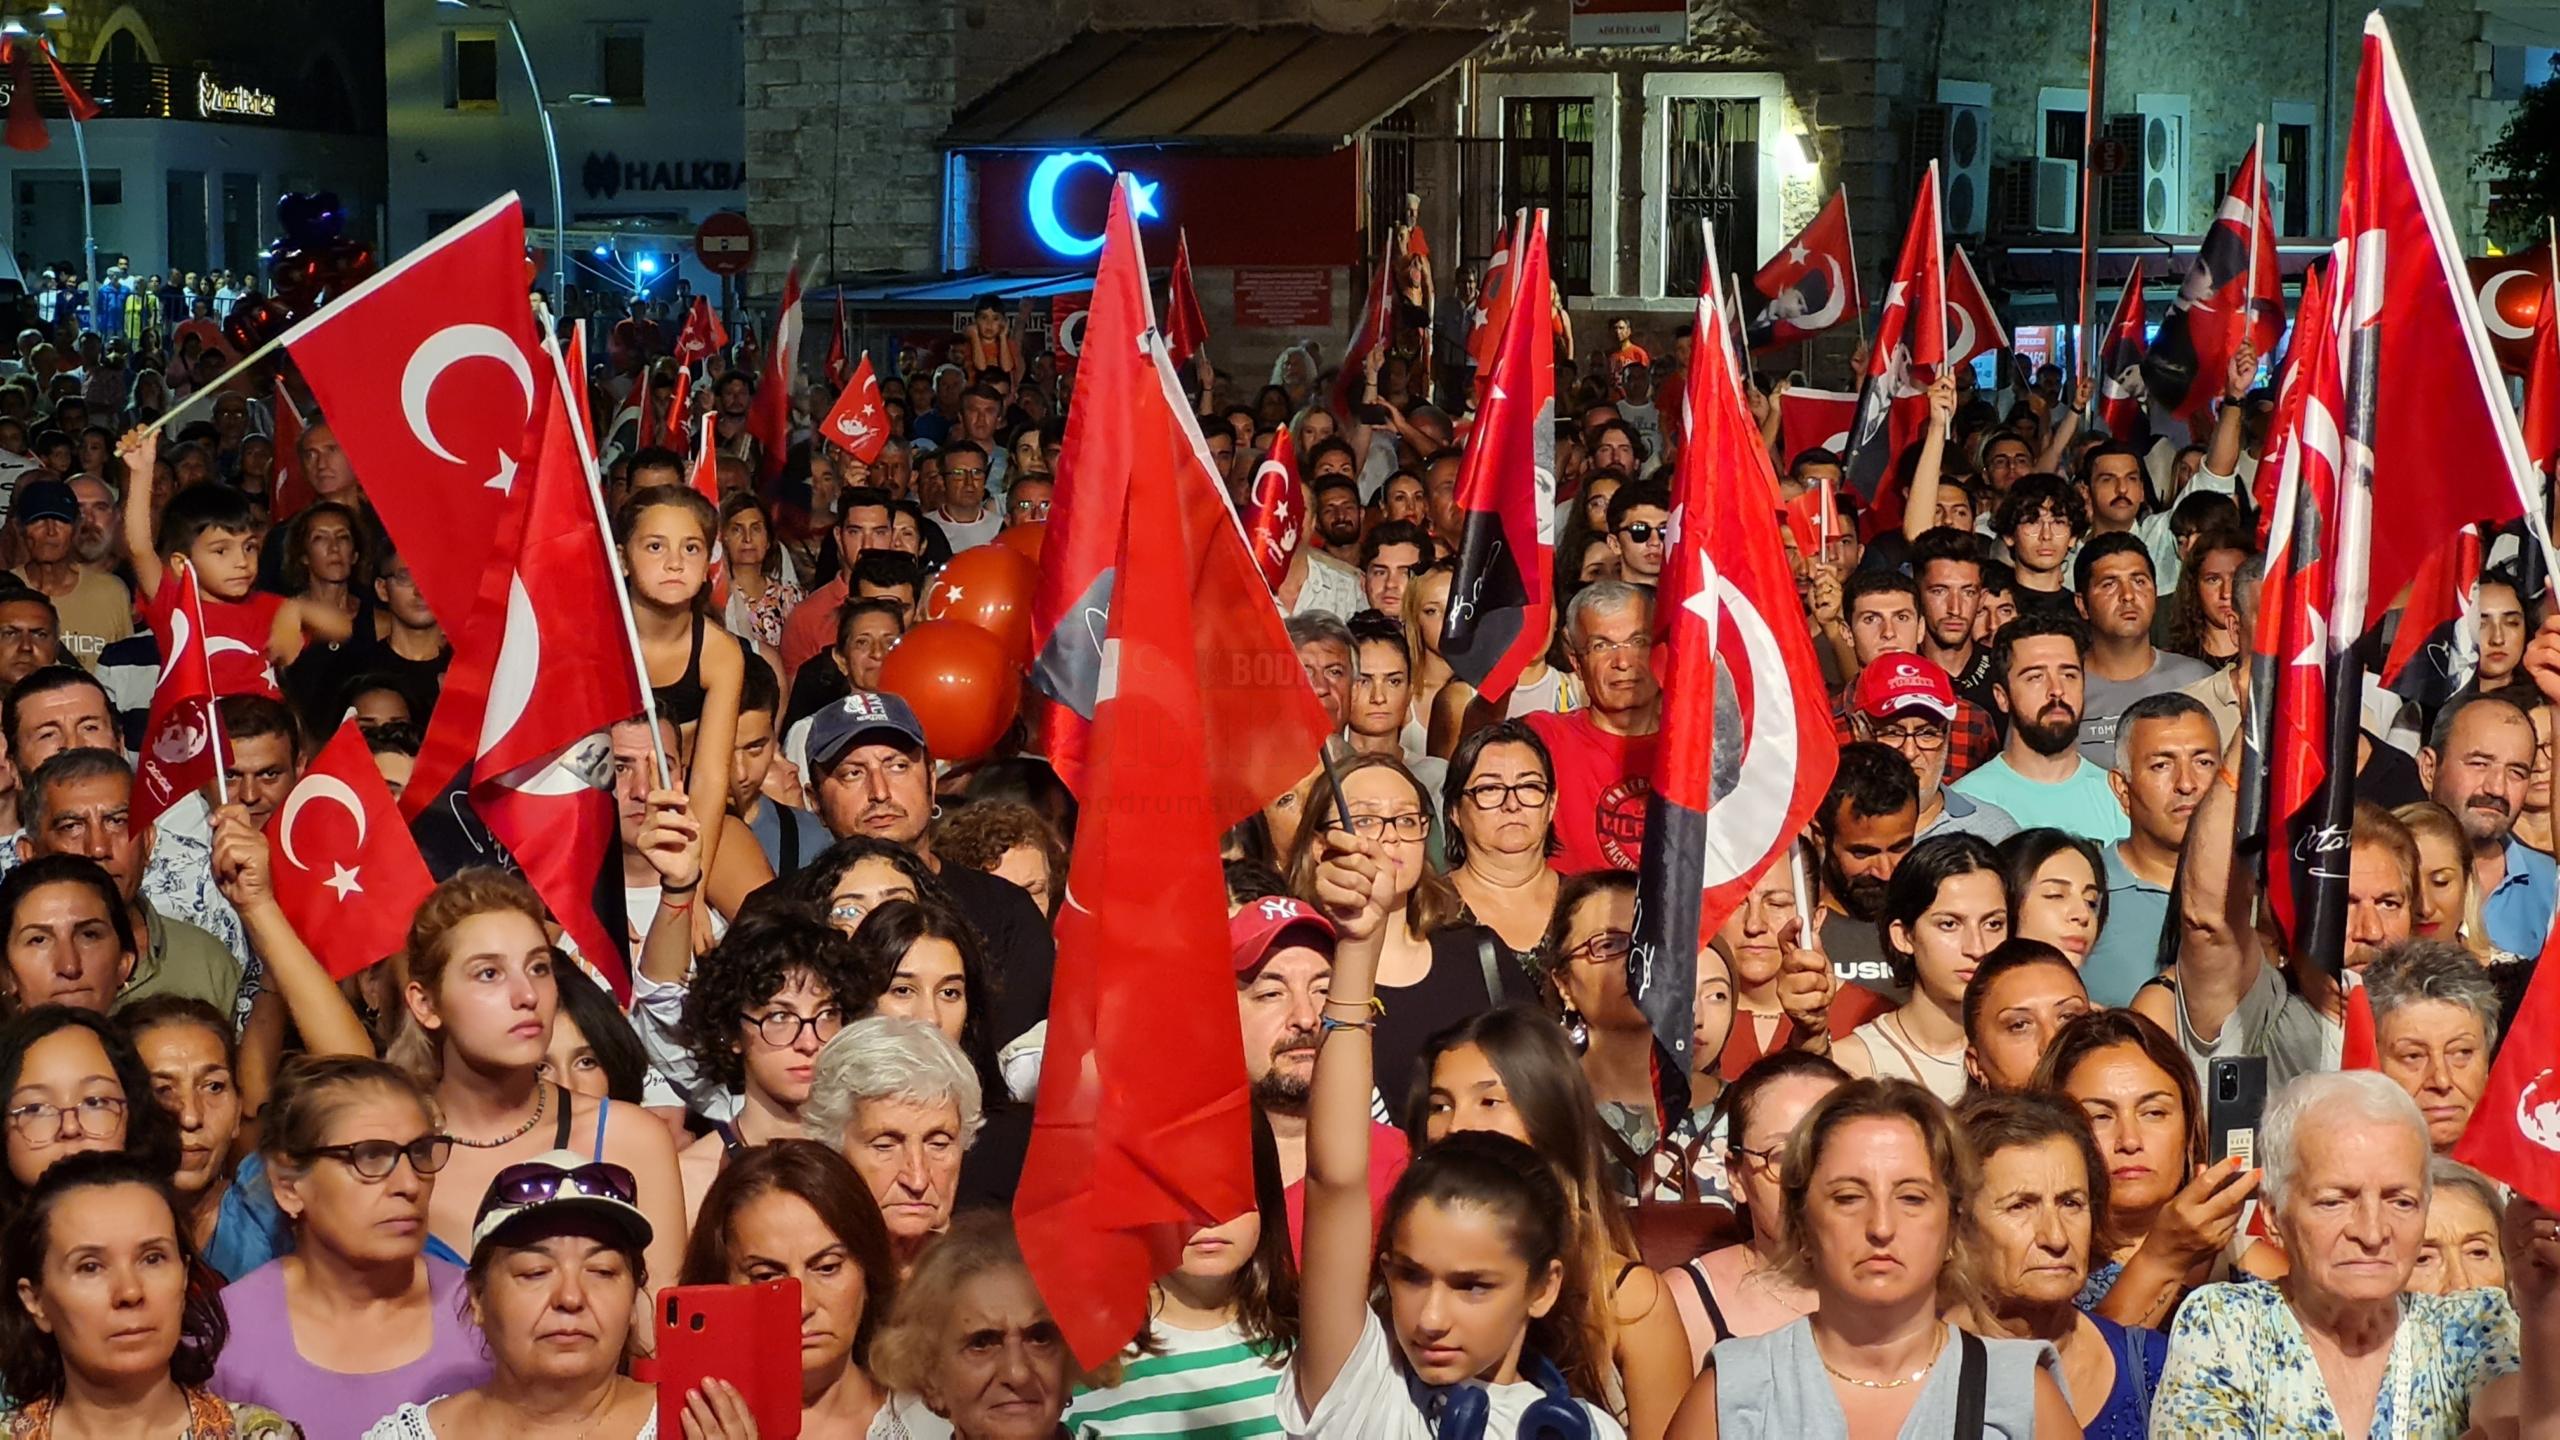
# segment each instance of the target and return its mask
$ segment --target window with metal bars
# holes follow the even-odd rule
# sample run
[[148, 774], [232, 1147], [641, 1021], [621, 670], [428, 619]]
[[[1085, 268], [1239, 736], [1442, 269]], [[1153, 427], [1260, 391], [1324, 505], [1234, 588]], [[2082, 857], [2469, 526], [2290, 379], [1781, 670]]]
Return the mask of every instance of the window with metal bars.
[[1503, 216], [1524, 208], [1546, 208], [1549, 213], [1548, 243], [1553, 280], [1565, 295], [1594, 294], [1594, 136], [1596, 104], [1592, 99], [1569, 97], [1510, 97], [1505, 103], [1502, 168]]
[[1703, 262], [1702, 218], [1713, 229], [1722, 268], [1729, 273], [1748, 275], [1758, 268], [1760, 101], [1751, 98], [1671, 97], [1665, 109], [1664, 293], [1673, 296], [1696, 296]]

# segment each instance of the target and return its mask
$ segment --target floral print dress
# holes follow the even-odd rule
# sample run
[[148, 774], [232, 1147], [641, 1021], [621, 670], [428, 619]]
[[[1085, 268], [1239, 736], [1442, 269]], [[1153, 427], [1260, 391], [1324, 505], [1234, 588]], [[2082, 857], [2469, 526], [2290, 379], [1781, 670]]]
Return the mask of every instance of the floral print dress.
[[[2306, 1336], [2278, 1285], [2225, 1283], [2202, 1286], [2180, 1307], [2152, 1415], [2153, 1433], [2166, 1436], [2246, 1435], [2261, 1440], [2314, 1440], [2342, 1435], [2342, 1427]], [[2395, 1440], [2456, 1440], [2467, 1427], [2472, 1398], [2483, 1383], [2519, 1368], [2519, 1322], [2503, 1291], [2473, 1290], [2447, 1296], [2402, 1294], [2400, 1318], [2378, 1394], [2370, 1435]]]

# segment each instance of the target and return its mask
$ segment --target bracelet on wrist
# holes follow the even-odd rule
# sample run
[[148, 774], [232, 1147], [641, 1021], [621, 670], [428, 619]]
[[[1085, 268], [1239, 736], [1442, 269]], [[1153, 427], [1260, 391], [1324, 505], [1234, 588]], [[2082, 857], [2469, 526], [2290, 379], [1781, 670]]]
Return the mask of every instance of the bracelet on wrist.
[[1338, 1006], [1372, 1016], [1382, 1016], [1386, 1013], [1383, 999], [1373, 994], [1364, 1000], [1352, 1000], [1327, 998], [1323, 1004], [1323, 1008], [1328, 1009]]
[[661, 885], [661, 898], [690, 896], [700, 888], [701, 881], [698, 877], [695, 881], [681, 886]]
[[1374, 1032], [1377, 1021], [1375, 1017], [1354, 1021], [1340, 1020], [1330, 1016], [1319, 1016], [1319, 1041], [1323, 1040], [1338, 1031], [1351, 1031]]

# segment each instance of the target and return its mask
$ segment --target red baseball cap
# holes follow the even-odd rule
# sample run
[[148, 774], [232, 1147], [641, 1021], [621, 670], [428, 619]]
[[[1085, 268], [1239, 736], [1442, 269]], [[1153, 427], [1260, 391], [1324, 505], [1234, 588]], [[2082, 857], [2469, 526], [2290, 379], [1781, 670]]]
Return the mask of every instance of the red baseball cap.
[[1877, 721], [1889, 720], [1906, 711], [1919, 710], [1940, 720], [1951, 722], [1956, 714], [1957, 698], [1946, 670], [1916, 653], [1892, 652], [1877, 656], [1861, 673], [1854, 689], [1854, 709]]
[[1337, 936], [1334, 927], [1320, 912], [1294, 897], [1278, 896], [1249, 900], [1229, 918], [1232, 966], [1239, 977], [1259, 967], [1274, 951], [1290, 944], [1304, 945], [1330, 953]]

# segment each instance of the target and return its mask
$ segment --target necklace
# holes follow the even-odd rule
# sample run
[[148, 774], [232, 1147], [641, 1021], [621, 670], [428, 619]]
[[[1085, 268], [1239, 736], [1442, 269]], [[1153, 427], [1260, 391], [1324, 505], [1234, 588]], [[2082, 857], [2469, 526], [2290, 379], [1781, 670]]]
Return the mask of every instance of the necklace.
[[1927, 1362], [1906, 1377], [1883, 1381], [1867, 1379], [1847, 1374], [1832, 1365], [1828, 1359], [1822, 1356], [1819, 1346], [1815, 1346], [1817, 1358], [1828, 1373], [1836, 1379], [1860, 1388], [1875, 1390], [1887, 1390], [1903, 1388], [1925, 1379], [1935, 1364], [1945, 1345], [1945, 1333], [1942, 1327], [1936, 1346]]
[[482, 1141], [455, 1135], [451, 1137], [456, 1144], [469, 1148], [487, 1150], [502, 1148], [529, 1133], [539, 1124], [545, 1114], [550, 1084], [538, 1084], [536, 1104], [530, 1117], [521, 1125], [507, 1134], [492, 1140]]

